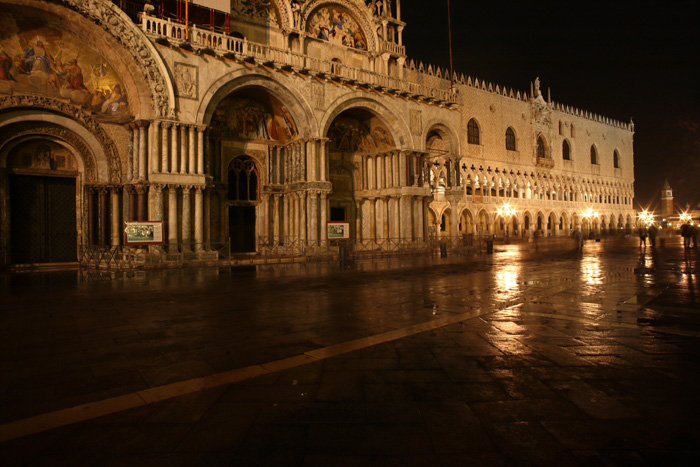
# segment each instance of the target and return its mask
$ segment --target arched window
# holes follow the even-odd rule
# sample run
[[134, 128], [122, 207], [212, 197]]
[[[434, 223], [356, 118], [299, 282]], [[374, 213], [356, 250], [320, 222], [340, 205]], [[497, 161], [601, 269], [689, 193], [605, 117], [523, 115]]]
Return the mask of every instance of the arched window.
[[591, 158], [591, 164], [596, 165], [598, 164], [597, 155], [597, 151], [595, 147], [596, 146], [591, 146], [591, 152], [590, 150]]
[[545, 144], [544, 139], [540, 136], [537, 141], [537, 157], [540, 158], [545, 158], [546, 156], [546, 148]]
[[506, 149], [510, 151], [515, 151], [516, 149], [516, 141], [515, 134], [512, 128], [509, 127], [506, 131], [505, 136]]
[[480, 132], [479, 127], [475, 119], [470, 119], [468, 123], [468, 144], [472, 144], [476, 145], [480, 144]]
[[567, 140], [564, 140], [562, 144], [562, 150], [563, 160], [571, 160], [570, 150], [570, 146]]
[[258, 173], [254, 162], [249, 156], [242, 156], [233, 160], [229, 166], [228, 177], [229, 186], [228, 199], [236, 201], [256, 201], [258, 198]]
[[619, 161], [619, 154], [617, 150], [615, 150], [613, 154], [614, 169], [615, 168], [620, 168]]

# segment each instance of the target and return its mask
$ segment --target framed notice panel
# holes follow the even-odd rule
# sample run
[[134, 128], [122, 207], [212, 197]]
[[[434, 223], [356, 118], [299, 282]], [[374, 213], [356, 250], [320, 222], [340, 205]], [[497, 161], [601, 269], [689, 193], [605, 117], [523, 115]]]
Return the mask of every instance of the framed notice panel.
[[338, 239], [350, 239], [350, 222], [327, 222], [327, 236], [329, 240]]
[[136, 245], [161, 244], [164, 242], [163, 227], [163, 221], [135, 221], [133, 222], [125, 222], [125, 227], [124, 231], [125, 235], [125, 244], [130, 245]]

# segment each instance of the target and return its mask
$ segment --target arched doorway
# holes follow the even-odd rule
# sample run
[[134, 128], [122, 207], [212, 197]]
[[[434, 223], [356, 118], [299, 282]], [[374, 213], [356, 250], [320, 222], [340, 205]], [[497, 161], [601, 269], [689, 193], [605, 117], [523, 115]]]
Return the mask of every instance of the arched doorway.
[[232, 252], [253, 252], [256, 248], [256, 206], [259, 199], [259, 172], [254, 160], [249, 156], [241, 156], [232, 160], [228, 168], [228, 206], [229, 234]]
[[77, 260], [78, 227], [76, 213], [79, 209], [76, 205], [79, 168], [76, 160], [71, 151], [56, 142], [46, 139], [32, 139], [17, 145], [9, 151], [6, 162], [8, 175], [10, 239], [10, 262], [14, 264], [61, 262], [72, 262]]
[[[351, 236], [358, 239], [357, 230], [360, 229], [363, 240], [386, 238], [398, 238], [400, 234], [399, 223], [399, 214], [400, 208], [395, 198], [381, 196], [373, 199], [360, 200], [362, 212], [360, 216], [355, 195], [357, 190], [381, 190], [400, 186], [399, 161], [399, 154], [393, 151], [396, 147], [392, 134], [382, 119], [372, 111], [363, 107], [354, 107], [343, 111], [333, 119], [327, 130], [330, 172], [332, 190], [328, 197], [328, 203], [330, 207], [330, 220], [347, 221], [351, 226]], [[361, 216], [361, 225], [357, 222]]]
[[467, 208], [461, 214], [459, 226], [460, 234], [474, 234], [474, 225], [473, 218], [471, 213]]

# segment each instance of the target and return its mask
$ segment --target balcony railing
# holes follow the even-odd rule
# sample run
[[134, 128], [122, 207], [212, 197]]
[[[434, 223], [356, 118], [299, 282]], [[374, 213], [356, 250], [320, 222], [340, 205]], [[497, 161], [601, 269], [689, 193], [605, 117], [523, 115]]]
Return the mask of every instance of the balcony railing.
[[183, 24], [166, 19], [144, 16], [141, 23], [142, 31], [155, 40], [161, 39], [177, 45], [187, 44], [198, 52], [210, 52], [221, 56], [284, 68], [289, 68], [298, 72], [305, 72], [320, 75], [354, 84], [366, 86], [439, 103], [458, 104], [458, 95], [452, 91], [430, 87], [398, 78], [327, 61], [301, 54], [233, 37], [193, 26], [187, 27]]

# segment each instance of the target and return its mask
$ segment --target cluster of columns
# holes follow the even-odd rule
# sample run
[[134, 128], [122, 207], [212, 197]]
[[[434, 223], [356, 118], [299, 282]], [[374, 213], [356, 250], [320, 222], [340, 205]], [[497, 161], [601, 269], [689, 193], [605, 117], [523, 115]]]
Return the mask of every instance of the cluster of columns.
[[286, 145], [271, 146], [269, 151], [268, 180], [271, 185], [281, 185], [305, 181], [317, 181], [324, 182], [328, 180], [327, 166], [328, 148], [328, 140], [324, 138], [314, 138], [295, 141]]
[[394, 239], [404, 241], [419, 241], [424, 239], [425, 213], [425, 196], [397, 195], [395, 196], [373, 196], [359, 199], [356, 205], [356, 224], [357, 239], [363, 241], [387, 239]]
[[376, 190], [388, 188], [395, 188], [409, 186], [423, 186], [423, 169], [422, 169], [424, 154], [410, 151], [390, 151], [382, 154], [367, 156], [362, 159], [362, 186], [356, 188], [360, 190]]
[[204, 157], [204, 146], [206, 126], [159, 120], [153, 121], [139, 120], [126, 126], [130, 132], [131, 151], [127, 164], [127, 181], [146, 180], [149, 174], [157, 173], [172, 174], [203, 175], [205, 170]]
[[328, 217], [328, 191], [310, 189], [312, 190], [301, 190], [284, 193], [263, 193], [259, 207], [257, 229], [264, 237], [277, 243], [284, 243], [292, 239], [298, 239], [303, 242], [315, 243], [327, 240], [327, 232], [325, 228]]

